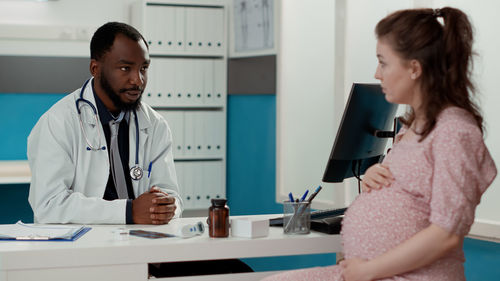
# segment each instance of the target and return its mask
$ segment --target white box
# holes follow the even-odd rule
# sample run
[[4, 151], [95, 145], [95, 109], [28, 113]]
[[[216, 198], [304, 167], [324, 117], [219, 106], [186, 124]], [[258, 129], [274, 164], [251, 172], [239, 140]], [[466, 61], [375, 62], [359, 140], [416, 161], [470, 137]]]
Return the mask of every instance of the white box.
[[269, 230], [269, 219], [243, 218], [231, 218], [231, 235], [236, 237], [255, 238], [260, 237], [264, 237], [268, 236]]

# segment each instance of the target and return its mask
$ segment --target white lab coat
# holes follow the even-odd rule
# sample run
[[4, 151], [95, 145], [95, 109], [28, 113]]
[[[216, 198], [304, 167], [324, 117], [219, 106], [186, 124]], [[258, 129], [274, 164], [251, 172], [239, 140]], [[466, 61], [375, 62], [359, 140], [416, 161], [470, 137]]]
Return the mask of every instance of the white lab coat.
[[[126, 199], [107, 201], [103, 199], [110, 169], [108, 150], [89, 151], [79, 123], [79, 118], [75, 104], [80, 95], [80, 88], [55, 104], [40, 118], [28, 137], [28, 158], [32, 176], [29, 194], [29, 201], [34, 213], [35, 222], [42, 223], [116, 224], [126, 223]], [[182, 212], [182, 202], [179, 193], [172, 152], [172, 136], [168, 125], [164, 118], [143, 102], [137, 111], [139, 128], [139, 165], [144, 169], [144, 176], [138, 181], [132, 180], [134, 193], [136, 197], [147, 191], [153, 186], [159, 187], [176, 198], [177, 211], [174, 217], [179, 217]], [[100, 120], [96, 123], [91, 107], [80, 101], [81, 116], [86, 133], [92, 145], [107, 146]], [[135, 166], [136, 132], [135, 117], [131, 111], [129, 122], [129, 167]], [[82, 96], [95, 106], [95, 101], [90, 80]], [[147, 170], [150, 162], [153, 162], [150, 176]], [[101, 132], [100, 139], [97, 130]]]

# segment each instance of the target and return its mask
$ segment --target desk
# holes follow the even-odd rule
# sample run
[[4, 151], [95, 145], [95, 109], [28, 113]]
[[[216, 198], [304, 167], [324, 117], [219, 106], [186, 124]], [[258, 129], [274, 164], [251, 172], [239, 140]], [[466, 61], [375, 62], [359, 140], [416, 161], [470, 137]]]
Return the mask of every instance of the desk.
[[[283, 234], [282, 228], [270, 226], [269, 237], [252, 239], [231, 237], [225, 238], [209, 238], [207, 231], [201, 236], [186, 239], [178, 238], [150, 239], [130, 236], [125, 240], [117, 240], [111, 231], [119, 227], [174, 233], [184, 224], [205, 220], [207, 218], [182, 218], [173, 221], [167, 225], [160, 226], [142, 225], [96, 225], [87, 233], [75, 242], [38, 242], [4, 241], [0, 242], [0, 280], [12, 281], [39, 280], [148, 280], [147, 265], [149, 263], [236, 258], [329, 253], [340, 252], [341, 248], [340, 236], [313, 232], [307, 235], [288, 236]], [[177, 278], [174, 280], [257, 280], [268, 273], [244, 273], [236, 275], [215, 275]], [[276, 217], [276, 215], [259, 215], [259, 217]], [[162, 278], [157, 280], [172, 280], [172, 278]]]

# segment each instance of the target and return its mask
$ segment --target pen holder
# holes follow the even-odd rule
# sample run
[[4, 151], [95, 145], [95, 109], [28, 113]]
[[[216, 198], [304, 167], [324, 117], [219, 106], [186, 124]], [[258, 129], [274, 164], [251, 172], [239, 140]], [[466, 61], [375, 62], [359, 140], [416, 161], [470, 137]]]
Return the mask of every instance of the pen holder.
[[310, 208], [310, 204], [307, 202], [296, 202], [284, 201], [283, 204], [284, 211], [283, 224], [283, 229], [285, 234], [308, 234], [310, 231], [310, 223], [311, 219]]

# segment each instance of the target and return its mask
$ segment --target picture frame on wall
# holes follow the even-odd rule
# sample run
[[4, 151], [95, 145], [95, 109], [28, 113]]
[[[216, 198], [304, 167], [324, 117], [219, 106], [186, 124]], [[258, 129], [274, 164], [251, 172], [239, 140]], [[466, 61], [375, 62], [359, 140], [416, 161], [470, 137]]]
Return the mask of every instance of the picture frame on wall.
[[232, 0], [230, 10], [230, 46], [229, 57], [233, 58], [242, 57], [248, 57], [272, 55], [277, 55], [279, 33], [278, 35], [280, 0]]

